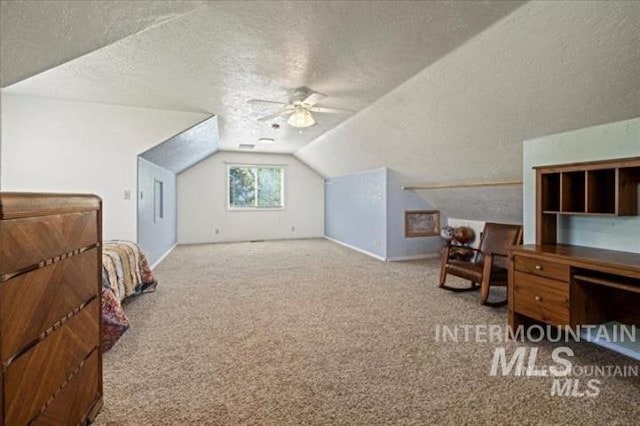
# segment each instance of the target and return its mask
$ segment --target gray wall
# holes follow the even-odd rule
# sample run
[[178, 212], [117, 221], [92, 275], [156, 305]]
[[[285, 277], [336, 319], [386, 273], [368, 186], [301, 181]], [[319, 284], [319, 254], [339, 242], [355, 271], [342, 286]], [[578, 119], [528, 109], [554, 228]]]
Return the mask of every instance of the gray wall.
[[[176, 244], [176, 227], [177, 223], [176, 210], [176, 176], [173, 172], [156, 165], [138, 156], [138, 242], [148, 257], [150, 264], [154, 264], [172, 247]], [[157, 219], [155, 215], [154, 190], [155, 180], [163, 183], [164, 194], [163, 219]]]
[[[535, 175], [532, 167], [537, 166], [640, 156], [640, 118], [597, 126], [539, 138], [524, 142], [523, 170], [524, 188], [524, 221], [525, 243], [535, 243]], [[569, 244], [640, 253], [640, 216], [624, 217], [582, 217], [577, 216], [560, 218], [558, 242]]]
[[435, 210], [433, 206], [413, 191], [406, 191], [402, 189], [403, 178], [399, 173], [382, 168], [356, 173], [325, 180], [325, 235], [360, 250], [367, 252], [385, 260], [399, 260], [438, 253], [441, 245], [440, 237], [404, 238], [404, 210]]
[[386, 169], [381, 168], [354, 174], [326, 179], [325, 184], [325, 235], [331, 238], [384, 259], [387, 257], [386, 248], [387, 244], [386, 217], [386, 196], [387, 176]]
[[[404, 238], [404, 232], [405, 210], [438, 210], [416, 192], [402, 189], [404, 178], [398, 173], [388, 169], [387, 181], [387, 256], [389, 260], [397, 260], [439, 253], [441, 245], [440, 237], [426, 237]], [[440, 226], [446, 225], [446, 219], [441, 216], [440, 221]]]

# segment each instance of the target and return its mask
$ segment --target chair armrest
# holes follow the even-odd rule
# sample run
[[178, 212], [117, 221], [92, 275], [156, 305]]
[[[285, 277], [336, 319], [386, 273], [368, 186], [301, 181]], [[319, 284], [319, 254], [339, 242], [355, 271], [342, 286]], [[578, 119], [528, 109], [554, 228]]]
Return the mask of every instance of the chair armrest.
[[494, 253], [490, 252], [488, 253], [483, 253], [484, 257], [485, 267], [489, 266], [489, 265], [486, 264], [489, 263], [491, 268], [492, 268], [497, 257], [504, 258], [508, 258], [508, 255], [503, 254], [499, 253]]
[[499, 253], [489, 252], [484, 252], [481, 250], [476, 248], [468, 247], [464, 247], [464, 249], [469, 250], [486, 255], [497, 256], [501, 257], [508, 258], [508, 255]]
[[481, 250], [476, 248], [464, 246], [460, 246], [462, 249], [484, 254]]
[[450, 259], [453, 253], [453, 249], [466, 250], [475, 251], [479, 251], [479, 250], [469, 247], [460, 245], [454, 245], [450, 243], [452, 242], [448, 242], [444, 245], [442, 258], [445, 262]]

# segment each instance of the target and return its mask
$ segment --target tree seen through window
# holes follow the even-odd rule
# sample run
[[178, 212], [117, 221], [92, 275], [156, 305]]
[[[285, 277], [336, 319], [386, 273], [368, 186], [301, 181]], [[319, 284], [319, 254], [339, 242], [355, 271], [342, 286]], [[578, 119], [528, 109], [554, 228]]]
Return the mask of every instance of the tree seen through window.
[[283, 187], [284, 169], [279, 167], [235, 166], [229, 168], [229, 204], [230, 208], [264, 208], [283, 207]]

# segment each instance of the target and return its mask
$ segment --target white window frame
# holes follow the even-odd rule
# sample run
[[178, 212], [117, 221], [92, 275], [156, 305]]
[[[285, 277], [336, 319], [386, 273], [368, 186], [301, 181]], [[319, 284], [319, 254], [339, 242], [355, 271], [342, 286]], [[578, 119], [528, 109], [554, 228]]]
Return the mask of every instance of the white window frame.
[[[280, 211], [285, 210], [286, 202], [285, 194], [286, 176], [286, 165], [266, 164], [254, 164], [228, 163], [226, 170], [226, 210], [229, 211]], [[231, 194], [230, 187], [230, 170], [233, 168], [267, 168], [280, 169], [282, 170], [281, 193], [281, 206], [270, 207], [262, 206], [247, 206], [237, 207], [231, 205], [230, 194]], [[256, 178], [256, 203], [257, 201], [257, 185], [258, 183]]]

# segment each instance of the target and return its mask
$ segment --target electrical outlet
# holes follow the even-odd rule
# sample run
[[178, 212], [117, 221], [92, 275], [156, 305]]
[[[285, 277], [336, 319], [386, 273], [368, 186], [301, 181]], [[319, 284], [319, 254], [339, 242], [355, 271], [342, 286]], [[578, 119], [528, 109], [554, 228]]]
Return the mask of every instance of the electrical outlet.
[[129, 190], [124, 190], [124, 200], [130, 200], [131, 198], [131, 191]]
[[220, 229], [216, 228], [215, 230], [214, 228], [214, 233], [215, 235], [219, 235], [220, 233]]
[[291, 231], [294, 232], [295, 232], [295, 226], [291, 226]]

